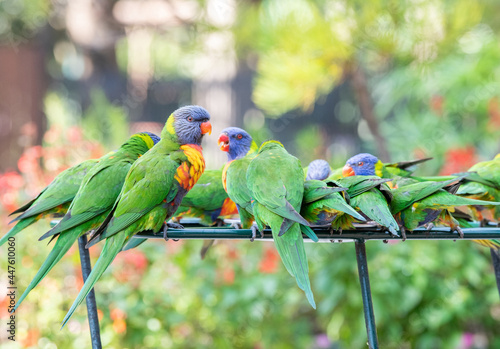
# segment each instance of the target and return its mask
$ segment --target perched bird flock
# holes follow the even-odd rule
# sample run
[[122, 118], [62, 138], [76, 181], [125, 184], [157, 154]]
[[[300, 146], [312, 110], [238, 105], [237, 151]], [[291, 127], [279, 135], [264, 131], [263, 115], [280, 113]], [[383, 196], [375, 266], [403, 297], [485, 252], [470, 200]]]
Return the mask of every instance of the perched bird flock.
[[[58, 224], [40, 238], [54, 240], [53, 248], [35, 276], [16, 304], [16, 310], [32, 289], [38, 285], [81, 235], [89, 234], [89, 246], [104, 241], [100, 256], [63, 322], [64, 326], [120, 251], [135, 247], [145, 240], [132, 238], [135, 234], [148, 230], [162, 234], [167, 240], [169, 228], [182, 228], [180, 223], [184, 217], [199, 217], [201, 224], [223, 226], [225, 218], [240, 216], [238, 228], [252, 229], [253, 239], [267, 227], [271, 229], [276, 248], [286, 268], [303, 291], [312, 307], [316, 308], [309, 276], [303, 234], [315, 241], [319, 241], [311, 227], [322, 226], [341, 232], [367, 222], [381, 226], [388, 234], [405, 237], [415, 229], [424, 225], [429, 230], [435, 225], [446, 226], [462, 235], [461, 227], [467, 227], [475, 220], [483, 225], [498, 222], [500, 218], [500, 157], [474, 165], [467, 172], [441, 177], [417, 177], [412, 175], [415, 166], [430, 159], [384, 164], [371, 154], [358, 154], [347, 160], [344, 168], [334, 169], [324, 160], [314, 160], [304, 170], [299, 159], [288, 153], [282, 144], [274, 140], [266, 141], [259, 147], [245, 130], [234, 127], [224, 129], [218, 139], [219, 150], [227, 153], [228, 161], [222, 169], [206, 171], [201, 145], [204, 135], [211, 132], [210, 115], [203, 107], [188, 106], [177, 109], [169, 116], [160, 137], [148, 132], [134, 134], [115, 151], [95, 160], [88, 160], [62, 172], [33, 200], [11, 214], [20, 214], [11, 223], [17, 222], [0, 241], [0, 245], [43, 217], [65, 214]], [[474, 240], [480, 244], [499, 252], [500, 240]], [[202, 258], [213, 242], [207, 239], [202, 250]]]

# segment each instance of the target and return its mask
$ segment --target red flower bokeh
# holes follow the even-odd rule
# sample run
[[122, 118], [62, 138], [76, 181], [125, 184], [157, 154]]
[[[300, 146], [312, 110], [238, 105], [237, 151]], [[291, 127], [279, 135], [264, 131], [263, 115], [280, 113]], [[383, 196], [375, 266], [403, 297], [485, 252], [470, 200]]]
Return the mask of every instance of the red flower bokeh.
[[445, 162], [440, 172], [441, 175], [449, 175], [455, 173], [467, 171], [469, 168], [477, 162], [477, 157], [475, 148], [471, 146], [467, 146], [463, 148], [453, 148], [448, 150], [445, 154]]

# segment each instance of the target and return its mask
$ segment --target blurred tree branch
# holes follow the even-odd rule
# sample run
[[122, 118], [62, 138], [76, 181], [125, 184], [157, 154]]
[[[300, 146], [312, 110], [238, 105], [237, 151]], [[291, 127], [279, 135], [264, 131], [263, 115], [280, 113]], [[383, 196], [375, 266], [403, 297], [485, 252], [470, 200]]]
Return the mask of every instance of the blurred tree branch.
[[353, 88], [353, 91], [357, 101], [362, 117], [365, 119], [372, 134], [375, 139], [378, 151], [378, 157], [384, 162], [390, 162], [390, 157], [385, 140], [380, 133], [378, 121], [375, 115], [373, 103], [371, 99], [371, 95], [368, 88], [366, 76], [362, 68], [356, 64], [348, 64], [345, 68], [345, 74]]

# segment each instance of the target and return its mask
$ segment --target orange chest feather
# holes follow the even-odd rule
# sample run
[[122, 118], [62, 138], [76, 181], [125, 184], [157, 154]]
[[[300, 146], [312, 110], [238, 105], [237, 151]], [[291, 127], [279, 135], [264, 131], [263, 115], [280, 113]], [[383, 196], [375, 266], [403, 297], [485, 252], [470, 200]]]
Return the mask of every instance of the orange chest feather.
[[221, 211], [222, 212], [218, 215], [221, 216], [228, 216], [238, 214], [238, 211], [236, 205], [230, 198], [226, 198], [224, 201]]
[[225, 164], [225, 165], [222, 172], [222, 181], [224, 189], [227, 193], [226, 177], [227, 179], [227, 171], [232, 161], [230, 161]]
[[180, 147], [188, 159], [182, 163], [177, 169], [176, 173], [174, 177], [183, 188], [189, 190], [192, 188], [203, 173], [205, 168], [205, 161], [202, 154], [202, 149], [200, 146], [189, 144], [191, 145], [183, 145]]

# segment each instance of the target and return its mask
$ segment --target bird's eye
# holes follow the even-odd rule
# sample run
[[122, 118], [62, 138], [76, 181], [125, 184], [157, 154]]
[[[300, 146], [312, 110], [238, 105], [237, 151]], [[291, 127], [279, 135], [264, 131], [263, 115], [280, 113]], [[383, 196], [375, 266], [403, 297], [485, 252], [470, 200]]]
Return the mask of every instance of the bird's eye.
[[190, 122], [194, 121], [193, 120], [193, 117], [192, 116], [188, 116], [187, 120]]
[[364, 162], [358, 162], [358, 166], [363, 166], [364, 164]]
[[238, 134], [237, 137], [237, 139], [242, 139], [242, 135], [240, 134]]

